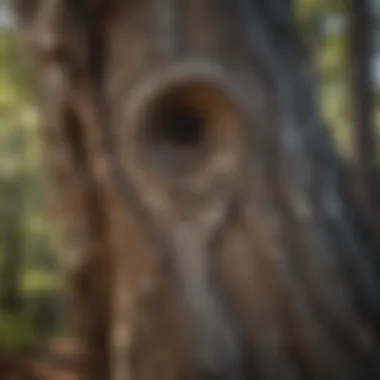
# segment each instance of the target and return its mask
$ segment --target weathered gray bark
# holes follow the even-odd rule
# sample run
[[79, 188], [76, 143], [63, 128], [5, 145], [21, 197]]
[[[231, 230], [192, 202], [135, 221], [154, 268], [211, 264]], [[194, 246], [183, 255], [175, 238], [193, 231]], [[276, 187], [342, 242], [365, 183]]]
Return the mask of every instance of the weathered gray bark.
[[66, 265], [73, 285], [81, 331], [89, 354], [87, 378], [92, 379], [351, 379], [376, 379], [380, 376], [378, 322], [380, 308], [378, 242], [363, 209], [358, 207], [349, 191], [342, 164], [321, 121], [314, 97], [315, 86], [311, 63], [296, 34], [288, 1], [232, 0], [144, 1], [138, 2], [41, 0], [38, 8], [26, 10], [26, 2], [18, 1], [26, 39], [37, 60], [43, 133], [52, 181], [52, 188], [67, 235]]

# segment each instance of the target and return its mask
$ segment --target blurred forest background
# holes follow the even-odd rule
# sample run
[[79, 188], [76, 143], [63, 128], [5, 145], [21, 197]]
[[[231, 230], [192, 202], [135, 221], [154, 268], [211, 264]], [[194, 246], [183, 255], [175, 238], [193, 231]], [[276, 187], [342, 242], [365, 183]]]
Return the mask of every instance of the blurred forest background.
[[[64, 277], [59, 264], [59, 238], [54, 222], [49, 219], [44, 192], [44, 175], [41, 163], [41, 151], [38, 138], [38, 120], [30, 62], [21, 51], [14, 30], [14, 23], [6, 0], [0, 0], [0, 351], [7, 352], [39, 343], [67, 330], [66, 297]], [[346, 2], [342, 0], [297, 0], [297, 17], [303, 34], [312, 50], [319, 73], [319, 97], [323, 113], [343, 155], [349, 157], [352, 152], [352, 126], [349, 102], [347, 47], [348, 19]], [[375, 32], [372, 44], [373, 87], [375, 92], [376, 125], [380, 123], [380, 1], [373, 0], [373, 9]]]

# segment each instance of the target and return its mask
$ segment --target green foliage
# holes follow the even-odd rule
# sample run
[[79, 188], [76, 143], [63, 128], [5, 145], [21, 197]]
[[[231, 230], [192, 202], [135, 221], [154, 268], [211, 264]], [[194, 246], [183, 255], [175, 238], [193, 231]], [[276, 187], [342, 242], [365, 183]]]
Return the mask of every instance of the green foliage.
[[21, 286], [22, 290], [25, 295], [36, 294], [36, 293], [41, 294], [61, 291], [63, 288], [63, 280], [60, 275], [56, 272], [49, 272], [44, 270], [40, 268], [33, 268], [27, 267], [23, 274]]
[[[337, 145], [343, 155], [350, 156], [352, 151], [351, 134], [352, 125], [350, 120], [349, 103], [347, 83], [348, 79], [347, 44], [347, 12], [348, 2], [344, 0], [296, 0], [296, 16], [302, 33], [307, 44], [312, 44], [315, 61], [315, 67], [319, 77], [319, 92], [320, 106], [326, 123], [330, 129]], [[376, 102], [377, 110], [380, 103]], [[330, 23], [330, 27], [325, 26]]]
[[14, 352], [29, 346], [36, 342], [37, 340], [36, 332], [31, 320], [31, 319], [24, 315], [10, 314], [2, 312], [0, 315], [0, 351], [9, 353]]
[[[64, 285], [56, 256], [53, 251], [54, 243], [50, 226], [51, 222], [47, 220], [44, 209], [43, 172], [41, 168], [41, 149], [37, 134], [38, 120], [34, 92], [34, 85], [30, 71], [30, 63], [20, 49], [14, 32], [10, 30], [0, 29], [0, 272], [4, 270], [9, 258], [16, 254], [11, 247], [19, 250], [22, 260], [19, 274], [14, 273], [20, 279], [18, 289], [23, 300], [22, 310], [16, 313], [5, 312], [0, 301], [0, 351], [14, 350], [30, 345], [43, 338], [44, 335], [52, 335], [64, 325], [65, 314], [64, 305]], [[9, 231], [16, 234], [13, 238], [23, 241], [21, 245], [9, 244]], [[0, 280], [0, 296], [6, 290], [1, 288], [1, 278]], [[19, 194], [19, 199], [15, 199], [15, 189]]]

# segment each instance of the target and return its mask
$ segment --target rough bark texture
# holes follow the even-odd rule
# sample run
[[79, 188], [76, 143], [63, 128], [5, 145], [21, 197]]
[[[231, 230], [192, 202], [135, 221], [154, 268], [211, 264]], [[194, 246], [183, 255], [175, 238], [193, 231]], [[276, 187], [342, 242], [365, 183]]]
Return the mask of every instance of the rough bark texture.
[[294, 29], [289, 2], [272, 0], [150, 0], [130, 1], [42, 0], [35, 2], [17, 0], [21, 30], [37, 63], [42, 121], [41, 129], [57, 212], [65, 227], [67, 247], [63, 258], [71, 279], [79, 328], [88, 353], [87, 380], [266, 379], [377, 379], [379, 375], [379, 245], [366, 212], [357, 206], [349, 192], [341, 162], [322, 123], [314, 96], [314, 81], [311, 65]]

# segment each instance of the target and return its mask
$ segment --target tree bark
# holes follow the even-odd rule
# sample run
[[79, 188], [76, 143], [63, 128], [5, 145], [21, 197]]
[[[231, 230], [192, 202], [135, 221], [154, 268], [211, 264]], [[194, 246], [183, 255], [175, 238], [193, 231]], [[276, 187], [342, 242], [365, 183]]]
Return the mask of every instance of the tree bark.
[[379, 375], [379, 241], [362, 206], [358, 205], [347, 186], [348, 180], [341, 161], [322, 122], [314, 95], [315, 84], [311, 61], [297, 35], [289, 1], [230, 0], [200, 0], [127, 3], [115, 1], [43, 1], [31, 14], [20, 0], [21, 30], [27, 31], [27, 41], [37, 60], [43, 133], [59, 218], [63, 221], [69, 245], [64, 258], [73, 289], [80, 329], [89, 356], [87, 379], [282, 379], [376, 379]]

